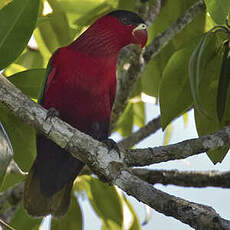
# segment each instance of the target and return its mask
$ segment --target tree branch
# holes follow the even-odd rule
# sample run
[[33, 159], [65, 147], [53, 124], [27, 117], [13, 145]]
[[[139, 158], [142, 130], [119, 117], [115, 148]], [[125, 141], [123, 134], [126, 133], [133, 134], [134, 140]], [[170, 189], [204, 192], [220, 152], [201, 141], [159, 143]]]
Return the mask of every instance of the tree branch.
[[176, 144], [165, 146], [144, 149], [124, 150], [121, 151], [121, 158], [115, 150], [111, 151], [115, 154], [107, 154], [108, 150], [106, 145], [96, 140], [74, 128], [56, 117], [50, 120], [45, 120], [47, 111], [39, 105], [31, 100], [12, 84], [4, 77], [0, 74], [0, 100], [18, 117], [34, 127], [60, 146], [73, 154], [73, 156], [94, 167], [97, 165], [97, 169], [99, 170], [112, 162], [123, 164], [123, 159], [128, 166], [141, 166], [178, 159], [183, 159], [209, 150], [213, 150], [219, 147], [230, 145], [230, 127], [226, 127], [219, 131], [202, 137], [184, 141]]
[[173, 196], [156, 189], [151, 185], [134, 176], [130, 172], [123, 170], [119, 177], [114, 181], [120, 188], [144, 203], [151, 207], [157, 211], [162, 213], [168, 216], [171, 216], [189, 225], [197, 230], [225, 230], [230, 229], [230, 221], [224, 219], [219, 216], [214, 209], [208, 206], [195, 203]]
[[146, 125], [122, 140], [118, 143], [121, 148], [126, 148], [126, 149], [130, 148], [141, 141], [145, 138], [149, 136], [149, 135], [154, 133], [161, 128], [161, 119], [159, 115], [158, 117], [152, 120], [146, 124]]
[[213, 150], [221, 147], [230, 145], [230, 127], [226, 127], [216, 132], [202, 137], [201, 137], [183, 141], [178, 143], [165, 146], [150, 148], [146, 149], [142, 149], [126, 150], [126, 158], [125, 158], [127, 165], [131, 167], [134, 166], [144, 166], [156, 163], [165, 162], [171, 160], [182, 159], [205, 152], [209, 150]]
[[209, 186], [225, 188], [230, 188], [230, 171], [225, 172], [213, 171], [200, 171], [202, 172], [194, 171], [189, 171], [167, 170], [153, 170], [149, 169], [135, 168], [136, 169], [132, 169], [132, 173], [133, 173], [140, 178], [145, 181], [151, 184], [162, 183], [160, 184], [166, 185], [170, 184], [175, 185], [187, 187], [207, 187]]
[[119, 73], [118, 80], [118, 89], [116, 95], [115, 102], [113, 108], [111, 120], [111, 129], [113, 129], [120, 115], [124, 110], [127, 104], [127, 101], [131, 93], [135, 87], [136, 82], [140, 77], [144, 71], [145, 67], [149, 62], [152, 59], [180, 32], [197, 16], [204, 10], [205, 6], [203, 0], [200, 0], [186, 10], [184, 14], [179, 18], [165, 31], [161, 34], [156, 37], [148, 47], [141, 53], [140, 53], [138, 49], [134, 49], [128, 52], [129, 59], [127, 60], [129, 64], [129, 68], [123, 67]]
[[[93, 171], [100, 177], [104, 178], [123, 189], [124, 191], [140, 200], [156, 210], [163, 213], [174, 217], [198, 229], [204, 229], [206, 227], [215, 226], [209, 229], [229, 229], [229, 222], [221, 218], [214, 210], [202, 205], [191, 203], [182, 199], [174, 197], [155, 189], [149, 184], [130, 174], [126, 167], [124, 151], [121, 151], [120, 155], [113, 149], [109, 154], [106, 145], [95, 140], [89, 136], [75, 129], [63, 121], [56, 117], [51, 119], [46, 120], [46, 115], [47, 111], [35, 102], [31, 100], [5, 78], [0, 74], [0, 101], [4, 104], [18, 117], [34, 127], [60, 146], [68, 151], [75, 157], [88, 164]], [[196, 145], [201, 142], [201, 146], [206, 149], [223, 145], [230, 141], [230, 128], [226, 128], [221, 131], [226, 134], [224, 140], [215, 135], [210, 135], [203, 138], [203, 142], [198, 139], [189, 140]], [[189, 151], [185, 147], [177, 151]], [[199, 147], [195, 146], [195, 150], [200, 150]], [[184, 146], [182, 141], [182, 145], [178, 144], [179, 147]]]

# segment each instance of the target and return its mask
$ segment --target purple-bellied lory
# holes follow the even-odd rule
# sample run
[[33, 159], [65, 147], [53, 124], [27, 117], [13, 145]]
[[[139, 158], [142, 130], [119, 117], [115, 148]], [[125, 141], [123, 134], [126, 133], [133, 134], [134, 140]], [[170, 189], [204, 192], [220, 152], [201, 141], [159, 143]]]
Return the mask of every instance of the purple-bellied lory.
[[[123, 47], [131, 43], [138, 44], [142, 47], [146, 44], [147, 38], [147, 30], [143, 20], [135, 13], [122, 10], [116, 10], [100, 18], [92, 25], [78, 38], [68, 46], [58, 49], [51, 58], [47, 68], [47, 76], [43, 92], [40, 101], [41, 105], [50, 111], [58, 111], [60, 118], [74, 127], [100, 141], [104, 141], [108, 139], [110, 117], [116, 91], [116, 64], [119, 52]], [[84, 163], [74, 157], [69, 153], [41, 134], [37, 134], [37, 157], [30, 171], [25, 184], [24, 201], [24, 205], [30, 215], [37, 216], [44, 216], [48, 214], [58, 217], [64, 215], [68, 208], [70, 200], [70, 193], [74, 180], [84, 165]]]

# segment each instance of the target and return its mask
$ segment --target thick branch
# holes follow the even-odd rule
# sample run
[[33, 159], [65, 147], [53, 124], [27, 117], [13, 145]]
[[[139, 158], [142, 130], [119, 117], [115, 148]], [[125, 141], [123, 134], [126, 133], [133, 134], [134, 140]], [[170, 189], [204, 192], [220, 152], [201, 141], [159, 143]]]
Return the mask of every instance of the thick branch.
[[133, 49], [133, 51], [128, 53], [129, 61], [128, 59], [129, 68], [123, 68], [119, 75], [118, 88], [116, 96], [115, 103], [113, 107], [111, 123], [112, 130], [113, 129], [118, 118], [123, 111], [127, 104], [127, 101], [131, 93], [135, 86], [137, 80], [139, 79], [143, 72], [145, 67], [149, 62], [153, 58], [180, 32], [197, 16], [204, 10], [205, 6], [203, 0], [199, 0], [198, 2], [193, 5], [179, 18], [165, 31], [161, 34], [157, 36], [141, 55], [140, 54], [137, 49]]
[[137, 176], [143, 180], [151, 184], [161, 183], [162, 184], [166, 185], [170, 184], [175, 185], [187, 187], [205, 187], [209, 186], [226, 188], [230, 188], [230, 171], [226, 172], [212, 171], [200, 171], [202, 172], [194, 171], [189, 171], [167, 170], [156, 170], [146, 169], [136, 168], [131, 171]]
[[[120, 158], [118, 153], [116, 154], [108, 154], [108, 150], [106, 145], [94, 139], [87, 135], [72, 127], [68, 124], [56, 117], [46, 120], [47, 111], [35, 102], [31, 100], [12, 84], [4, 77], [0, 73], [0, 101], [4, 104], [19, 118], [34, 127], [60, 146], [70, 152], [75, 157], [86, 163], [97, 171], [97, 174], [100, 174], [100, 171], [104, 171], [101, 174], [109, 176], [109, 170], [105, 167], [110, 167], [109, 162], [113, 162], [122, 163], [123, 159], [122, 157]], [[115, 153], [115, 150], [112, 152]]]
[[182, 159], [205, 152], [209, 150], [213, 150], [217, 148], [230, 145], [230, 127], [226, 127], [212, 134], [201, 137], [183, 141], [178, 143], [165, 146], [150, 148], [146, 149], [142, 149], [126, 150], [126, 161], [127, 165], [132, 166], [144, 166], [149, 165], [155, 163], [165, 162], [171, 160]]
[[[108, 150], [104, 144], [97, 141], [67, 124], [56, 117], [46, 121], [46, 110], [31, 100], [18, 89], [15, 88], [7, 79], [0, 75], [0, 101], [4, 103], [16, 116], [35, 127], [56, 143], [67, 150], [75, 157], [86, 163], [95, 171], [97, 175], [105, 177], [109, 181], [117, 185], [126, 192], [130, 194], [158, 211], [176, 218], [198, 229], [205, 229], [206, 225], [210, 228], [210, 222], [213, 227], [212, 229], [228, 229], [228, 222], [219, 217], [214, 210], [201, 205], [195, 204], [169, 195], [155, 189], [149, 184], [133, 176], [128, 172], [124, 163], [124, 152], [121, 150], [121, 158], [115, 151], [111, 151], [108, 155]], [[225, 140], [219, 139], [216, 143], [216, 135], [209, 135], [209, 139], [204, 136], [204, 142], [200, 141], [207, 149], [226, 144], [227, 140], [230, 142], [230, 128], [226, 128], [221, 131], [226, 134]], [[199, 139], [190, 140], [196, 143]], [[182, 151], [185, 149], [178, 149]], [[177, 145], [181, 148], [180, 144]]]
[[135, 132], [131, 134], [131, 135], [126, 138], [125, 138], [119, 142], [119, 146], [123, 147], [121, 148], [126, 148], [126, 149], [130, 148], [141, 141], [145, 138], [154, 133], [161, 128], [161, 121], [160, 116], [156, 118], [147, 123], [146, 125]]
[[143, 202], [157, 211], [162, 213], [168, 216], [174, 217], [184, 223], [189, 225], [197, 230], [225, 230], [230, 229], [230, 221], [226, 220], [222, 218], [216, 213], [214, 209], [208, 206], [203, 205], [191, 202], [168, 194], [156, 189], [151, 185], [134, 176], [127, 171], [122, 171], [121, 175], [114, 181], [119, 187], [125, 191], [130, 195], [135, 196], [138, 200]]
[[46, 110], [31, 100], [13, 85], [4, 77], [0, 74], [0, 99], [15, 115], [29, 124], [33, 125], [37, 129], [63, 148], [67, 149], [75, 157], [81, 160], [91, 166], [98, 168], [98, 170], [105, 167], [110, 162], [122, 163], [124, 159], [128, 166], [142, 166], [177, 159], [183, 159], [209, 150], [213, 150], [219, 147], [228, 146], [230, 143], [230, 127], [227, 127], [219, 131], [209, 135], [185, 141], [175, 144], [166, 146], [143, 149], [127, 150], [121, 152], [121, 159], [118, 154], [108, 154], [108, 149], [104, 144], [95, 140], [89, 136], [75, 129], [68, 124], [56, 117], [50, 120], [45, 120], [46, 116]]

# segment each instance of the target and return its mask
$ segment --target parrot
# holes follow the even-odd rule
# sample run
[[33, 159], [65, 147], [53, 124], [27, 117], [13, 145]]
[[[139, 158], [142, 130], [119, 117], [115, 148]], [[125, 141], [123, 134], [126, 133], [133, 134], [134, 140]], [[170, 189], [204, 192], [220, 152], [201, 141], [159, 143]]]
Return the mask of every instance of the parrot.
[[[64, 47], [57, 49], [52, 56], [47, 66], [46, 77], [44, 81], [44, 85], [39, 102], [44, 108], [48, 110], [47, 117], [57, 116], [72, 126], [98, 140], [113, 148], [115, 143], [109, 136], [110, 117], [112, 108], [116, 93], [116, 65], [120, 50], [124, 47], [130, 44], [135, 44], [143, 48], [146, 44], [148, 36], [147, 27], [143, 19], [137, 14], [133, 12], [125, 10], [115, 10], [99, 18], [75, 40], [70, 44]], [[37, 155], [25, 181], [24, 195], [23, 200], [24, 207], [29, 215], [36, 217], [42, 217], [50, 214], [58, 218], [64, 216], [68, 209], [70, 203], [72, 186], [75, 179], [85, 164], [76, 158], [40, 133], [36, 133], [36, 141]]]

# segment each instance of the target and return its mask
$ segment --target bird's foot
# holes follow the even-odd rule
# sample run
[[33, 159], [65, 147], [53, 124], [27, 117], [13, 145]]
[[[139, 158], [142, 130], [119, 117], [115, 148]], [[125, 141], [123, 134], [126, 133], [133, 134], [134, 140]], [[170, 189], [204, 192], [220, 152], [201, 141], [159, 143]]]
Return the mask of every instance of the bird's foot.
[[120, 158], [121, 157], [120, 152], [120, 150], [116, 142], [112, 139], [109, 138], [102, 141], [102, 143], [104, 143], [107, 147], [109, 151], [109, 152], [114, 149], [118, 154]]
[[45, 120], [50, 119], [54, 117], [59, 117], [60, 115], [59, 111], [55, 108], [54, 107], [50, 107], [48, 110]]

